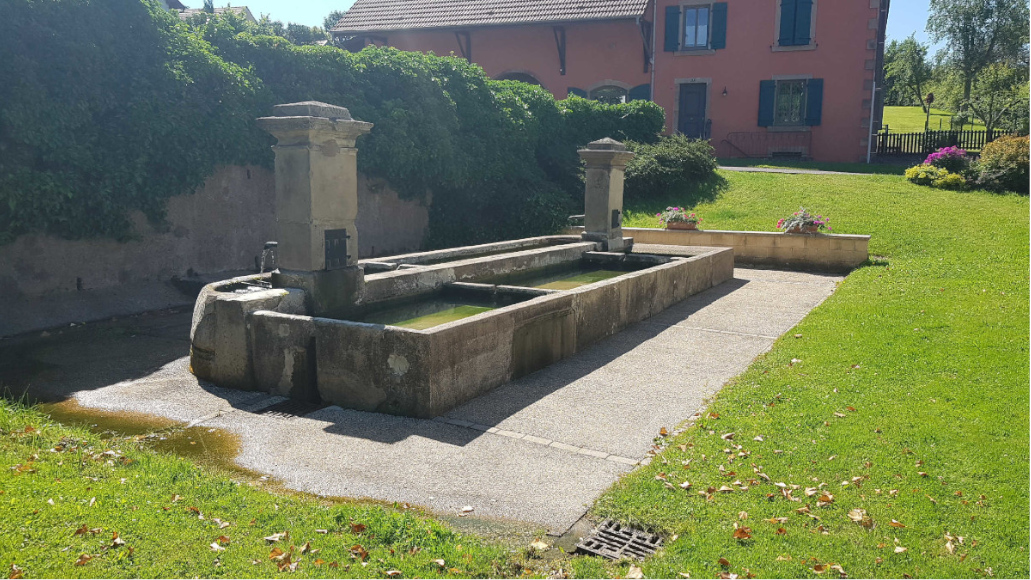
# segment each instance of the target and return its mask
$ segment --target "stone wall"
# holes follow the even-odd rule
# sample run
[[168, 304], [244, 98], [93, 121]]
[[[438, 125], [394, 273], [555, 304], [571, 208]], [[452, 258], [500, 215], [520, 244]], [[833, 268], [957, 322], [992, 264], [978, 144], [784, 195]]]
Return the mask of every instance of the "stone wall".
[[735, 264], [743, 264], [833, 271], [848, 271], [868, 260], [869, 235], [819, 234], [809, 235], [772, 232], [723, 231], [715, 230], [671, 230], [648, 228], [623, 228], [623, 235], [633, 238], [635, 243], [687, 246], [709, 246], [734, 248]]
[[[132, 217], [138, 237], [135, 241], [119, 242], [109, 239], [67, 240], [45, 235], [26, 235], [0, 248], [0, 296], [10, 298], [39, 296], [67, 291], [104, 288], [129, 283], [168, 279], [190, 273], [204, 274], [253, 269], [265, 242], [275, 239], [275, 188], [273, 172], [260, 167], [229, 166], [218, 169], [194, 194], [173, 197], [168, 202], [167, 225], [155, 228], [137, 211]], [[410, 252], [420, 249], [428, 222], [428, 203], [401, 200], [385, 182], [359, 177], [359, 253], [364, 257]]]

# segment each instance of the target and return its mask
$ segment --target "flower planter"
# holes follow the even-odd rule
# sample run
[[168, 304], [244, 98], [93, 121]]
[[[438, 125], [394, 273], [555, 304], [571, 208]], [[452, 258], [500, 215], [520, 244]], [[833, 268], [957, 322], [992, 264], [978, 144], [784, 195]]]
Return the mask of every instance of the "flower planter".
[[697, 230], [697, 223], [687, 222], [670, 222], [665, 225], [665, 229], [674, 230]]
[[814, 234], [819, 233], [819, 226], [813, 225], [808, 225], [804, 226], [795, 227], [785, 230], [784, 234], [785, 233], [794, 234]]

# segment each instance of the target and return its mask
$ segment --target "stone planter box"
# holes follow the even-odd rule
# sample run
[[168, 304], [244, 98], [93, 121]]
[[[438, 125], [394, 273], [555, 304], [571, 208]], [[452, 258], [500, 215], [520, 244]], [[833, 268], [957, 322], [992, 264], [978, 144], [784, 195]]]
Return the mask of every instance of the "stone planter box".
[[[870, 235], [829, 234], [793, 234], [777, 232], [761, 232], [706, 230], [669, 230], [650, 228], [623, 228], [624, 234], [633, 238], [636, 243], [687, 246], [733, 247], [736, 264], [779, 267], [832, 272], [843, 272], [853, 269], [867, 261], [869, 257], [868, 248]], [[574, 234], [579, 228], [571, 228]]]

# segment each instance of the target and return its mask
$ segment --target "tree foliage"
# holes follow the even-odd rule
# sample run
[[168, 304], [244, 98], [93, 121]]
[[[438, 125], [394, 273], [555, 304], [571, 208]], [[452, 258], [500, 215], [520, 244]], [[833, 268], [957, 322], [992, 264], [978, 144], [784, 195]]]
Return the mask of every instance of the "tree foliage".
[[1028, 95], [1025, 87], [1018, 84], [1016, 71], [1011, 67], [1002, 63], [993, 63], [981, 71], [975, 78], [967, 104], [975, 116], [982, 121], [988, 131], [993, 131], [1007, 115], [1016, 110], [1026, 119], [1028, 111]]
[[1029, 9], [1026, 0], [931, 0], [927, 29], [931, 34], [934, 42], [944, 42], [945, 46], [940, 54], [943, 60], [959, 72], [963, 88], [963, 101], [969, 100], [975, 77], [992, 63], [1007, 62], [1016, 67], [1020, 62], [1025, 69], [1027, 65], [1029, 35], [1028, 31]]
[[927, 59], [927, 47], [916, 40], [914, 34], [900, 43], [893, 42], [891, 46], [891, 60], [886, 59], [885, 77], [892, 82], [893, 87], [906, 102], [919, 104], [926, 114], [931, 106], [925, 101], [925, 89], [932, 77], [932, 68]]
[[512, 81], [494, 81], [463, 59], [371, 47], [354, 54], [329, 46], [299, 46], [273, 33], [277, 28], [267, 19], [255, 25], [230, 12], [189, 24], [153, 5], [133, 0], [55, 0], [6, 0], [4, 17], [0, 22], [0, 77], [10, 82], [0, 83], [0, 244], [26, 232], [44, 232], [69, 237], [105, 236], [124, 237], [131, 233], [127, 212], [141, 209], [152, 221], [161, 222], [166, 198], [193, 191], [218, 165], [250, 163], [272, 166], [271, 137], [255, 127], [254, 118], [269, 114], [274, 103], [319, 100], [348, 107], [355, 118], [376, 123], [373, 132], [359, 141], [358, 169], [371, 176], [385, 178], [405, 197], [433, 196], [430, 242], [439, 246], [553, 232], [583, 200], [576, 148], [605, 136], [653, 143], [664, 125], [663, 110], [649, 101], [610, 106], [578, 99], [558, 103], [542, 88]]

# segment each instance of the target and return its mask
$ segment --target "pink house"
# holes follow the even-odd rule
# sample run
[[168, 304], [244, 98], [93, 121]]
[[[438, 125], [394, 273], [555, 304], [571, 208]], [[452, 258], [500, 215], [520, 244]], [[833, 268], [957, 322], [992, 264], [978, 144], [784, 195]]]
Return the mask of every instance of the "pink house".
[[572, 94], [612, 103], [651, 98], [667, 112], [667, 131], [710, 140], [720, 157], [800, 156], [820, 161], [858, 161], [865, 159], [870, 128], [880, 124], [882, 100], [877, 94], [871, 107], [874, 82], [879, 84], [889, 0], [510, 0], [357, 0], [331, 32], [347, 46], [382, 45], [443, 55], [456, 54], [478, 64], [493, 78], [522, 80], [540, 85], [560, 99]]

